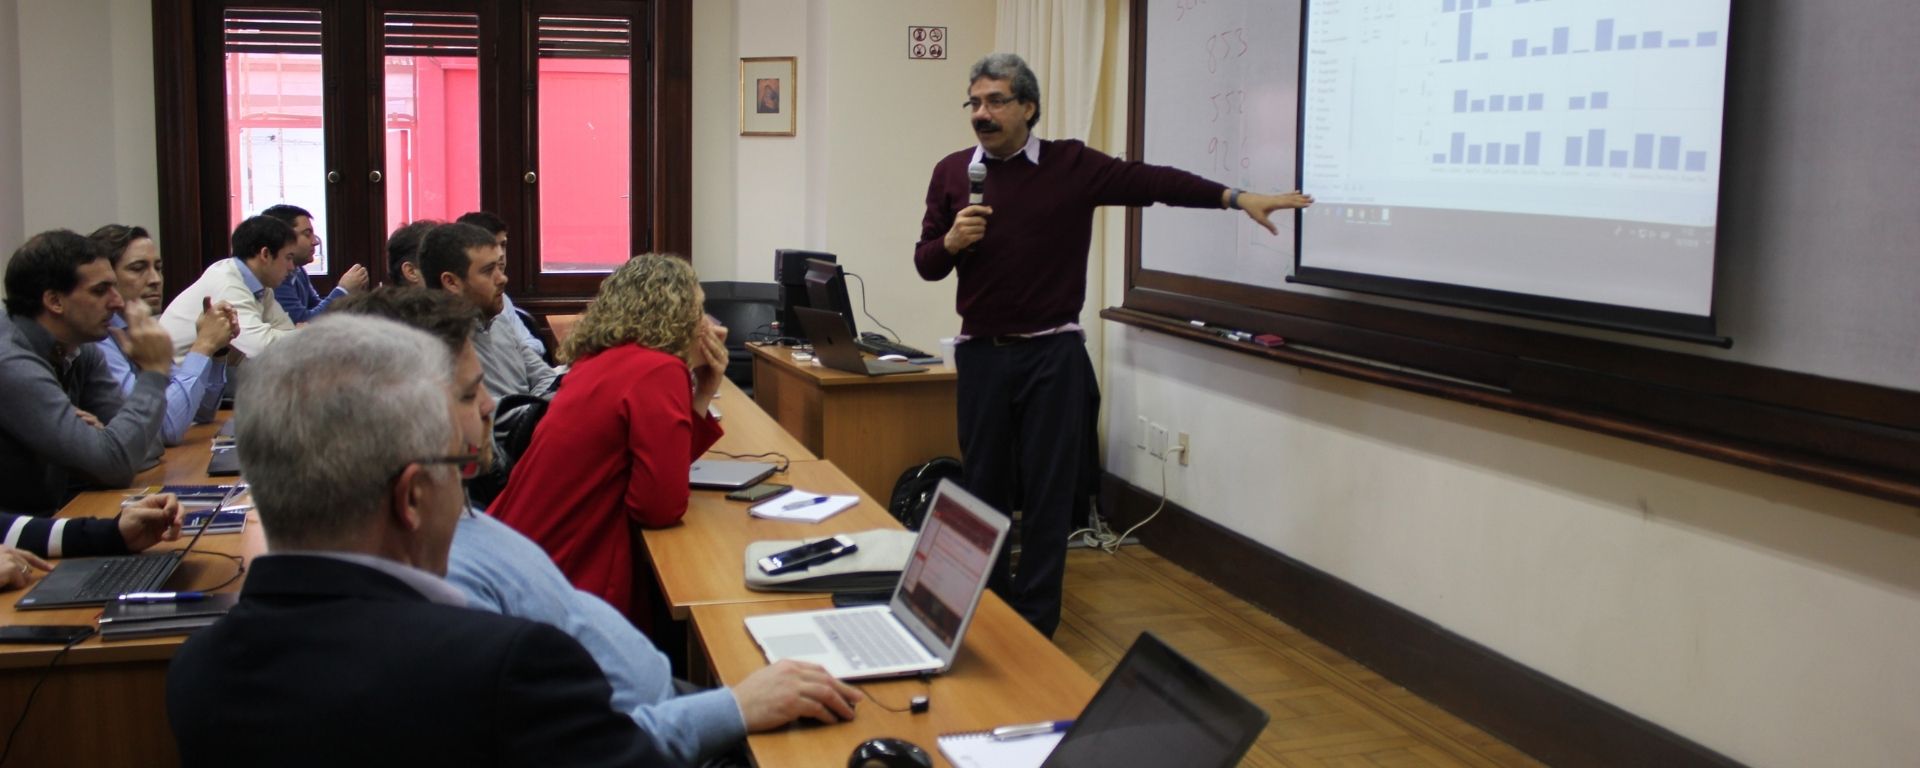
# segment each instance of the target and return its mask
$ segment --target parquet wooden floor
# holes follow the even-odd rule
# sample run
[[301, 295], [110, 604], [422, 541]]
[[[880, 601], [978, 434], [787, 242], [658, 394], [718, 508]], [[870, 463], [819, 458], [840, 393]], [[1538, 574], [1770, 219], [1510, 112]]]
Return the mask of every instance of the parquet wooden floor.
[[1104, 680], [1140, 632], [1148, 629], [1266, 710], [1272, 719], [1242, 766], [1305, 768], [1420, 768], [1430, 766], [1537, 766], [1538, 762], [1306, 636], [1273, 617], [1141, 547], [1129, 545], [1115, 555], [1080, 548], [1069, 552], [1066, 600], [1055, 643], [1098, 679]]

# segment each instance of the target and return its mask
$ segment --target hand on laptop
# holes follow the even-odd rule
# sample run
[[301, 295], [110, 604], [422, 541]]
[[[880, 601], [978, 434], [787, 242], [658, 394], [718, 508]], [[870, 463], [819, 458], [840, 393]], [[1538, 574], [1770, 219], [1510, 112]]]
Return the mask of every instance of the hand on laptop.
[[860, 691], [834, 678], [818, 665], [792, 660], [783, 660], [756, 671], [731, 688], [743, 714], [749, 732], [759, 732], [781, 727], [804, 717], [828, 724], [854, 719], [854, 706], [865, 698]]
[[144, 497], [123, 508], [118, 518], [118, 528], [129, 551], [140, 552], [162, 541], [173, 541], [179, 538], [181, 527], [181, 507], [174, 494], [164, 493]]
[[7, 546], [0, 546], [0, 590], [9, 590], [26, 586], [31, 580], [34, 570], [45, 571], [53, 567], [44, 560], [30, 552]]

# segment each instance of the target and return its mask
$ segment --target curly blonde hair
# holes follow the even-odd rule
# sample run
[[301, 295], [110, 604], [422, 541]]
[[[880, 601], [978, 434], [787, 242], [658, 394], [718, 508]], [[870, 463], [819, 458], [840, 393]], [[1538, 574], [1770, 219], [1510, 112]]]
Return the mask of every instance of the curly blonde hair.
[[674, 256], [648, 253], [632, 257], [604, 280], [598, 293], [556, 355], [561, 362], [572, 363], [607, 349], [630, 343], [684, 357], [703, 316], [703, 308], [697, 303], [698, 284], [694, 269], [683, 259]]

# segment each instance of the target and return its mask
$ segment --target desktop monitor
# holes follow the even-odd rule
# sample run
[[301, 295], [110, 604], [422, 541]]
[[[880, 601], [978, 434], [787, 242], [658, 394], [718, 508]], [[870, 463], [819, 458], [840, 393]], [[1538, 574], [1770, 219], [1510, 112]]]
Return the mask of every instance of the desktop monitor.
[[781, 335], [796, 338], [802, 336], [801, 323], [793, 308], [811, 306], [805, 281], [810, 261], [836, 262], [835, 254], [793, 249], [777, 249], [775, 257], [775, 282], [778, 286], [778, 318], [782, 325]]
[[836, 262], [810, 259], [805, 277], [809, 308], [839, 313], [845, 320], [850, 336], [855, 339], [859, 338], [847, 289], [845, 273]]

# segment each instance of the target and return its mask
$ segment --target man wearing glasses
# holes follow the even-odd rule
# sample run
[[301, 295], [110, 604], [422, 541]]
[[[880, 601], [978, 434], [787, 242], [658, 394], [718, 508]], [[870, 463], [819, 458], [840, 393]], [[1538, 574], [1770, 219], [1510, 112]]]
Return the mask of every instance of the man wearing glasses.
[[379, 318], [325, 317], [249, 362], [236, 417], [239, 448], [271, 553], [253, 560], [238, 604], [218, 623], [192, 636], [173, 659], [167, 678], [168, 717], [186, 765], [659, 765], [672, 763], [631, 719], [608, 706], [611, 687], [579, 642], [549, 625], [467, 608], [464, 594], [444, 580], [453, 532], [466, 507], [461, 475], [472, 474], [481, 453], [465, 420], [480, 418], [469, 397], [481, 397], [478, 364], [469, 356], [457, 365], [443, 343], [420, 331]]
[[[1010, 574], [1005, 549], [996, 561], [992, 587], [1038, 629], [1049, 636], [1059, 623], [1067, 533], [1093, 490], [1097, 459], [1095, 434], [1099, 392], [1078, 320], [1085, 298], [1088, 251], [1094, 208], [1106, 205], [1145, 206], [1157, 203], [1184, 207], [1238, 209], [1272, 233], [1271, 211], [1309, 206], [1313, 199], [1296, 191], [1274, 196], [1235, 189], [1177, 169], [1115, 159], [1074, 140], [1040, 140], [1030, 132], [1040, 118], [1040, 93], [1035, 75], [1017, 55], [1002, 53], [985, 56], [970, 69], [967, 109], [979, 145], [947, 155], [933, 168], [915, 263], [923, 279], [938, 280], [957, 270], [956, 307], [963, 323], [954, 362], [958, 369], [958, 426], [967, 488], [998, 509], [1023, 511], [1019, 529], [1022, 552], [1017, 573]], [[970, 165], [985, 168], [982, 203], [970, 203]]]

